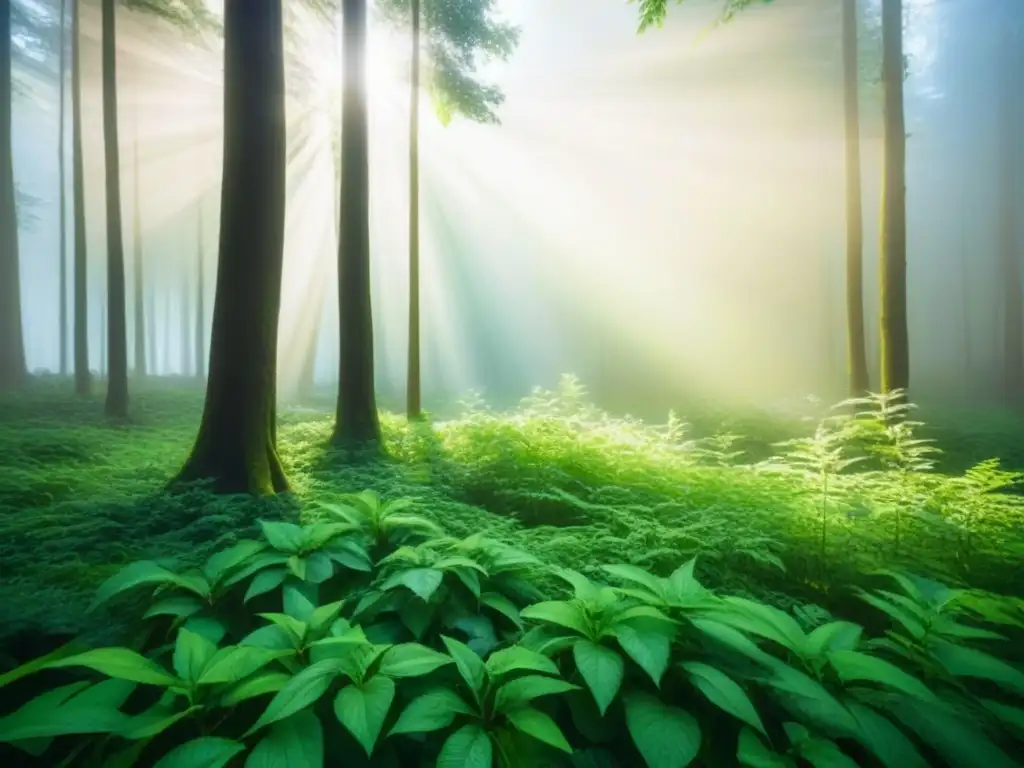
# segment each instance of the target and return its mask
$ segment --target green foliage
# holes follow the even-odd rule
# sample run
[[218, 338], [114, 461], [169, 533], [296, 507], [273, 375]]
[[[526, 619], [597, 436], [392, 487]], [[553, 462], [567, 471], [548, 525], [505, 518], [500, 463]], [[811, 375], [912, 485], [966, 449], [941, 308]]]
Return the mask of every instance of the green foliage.
[[[638, 31], [643, 32], [651, 26], [662, 28], [668, 12], [669, 0], [629, 0], [629, 2], [638, 4], [638, 8], [640, 20]], [[764, 3], [770, 3], [774, 0], [722, 0], [723, 4], [719, 22], [727, 22], [733, 20], [736, 15], [759, 2]], [[676, 0], [678, 4], [685, 0]]]

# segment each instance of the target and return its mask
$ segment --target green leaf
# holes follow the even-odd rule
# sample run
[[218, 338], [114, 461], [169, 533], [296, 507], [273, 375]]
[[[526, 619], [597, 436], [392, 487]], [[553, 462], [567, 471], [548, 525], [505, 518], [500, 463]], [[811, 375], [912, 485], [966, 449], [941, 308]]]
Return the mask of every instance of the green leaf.
[[444, 575], [442, 571], [429, 568], [416, 568], [398, 572], [387, 579], [380, 587], [382, 591], [388, 591], [400, 586], [404, 586], [425, 601], [429, 601], [431, 597], [442, 584]]
[[244, 768], [324, 768], [324, 743], [322, 726], [316, 715], [308, 710], [303, 710], [283, 720], [274, 723], [267, 734], [256, 746], [249, 755]]
[[1017, 708], [992, 699], [980, 699], [981, 704], [999, 720], [1003, 723], [1018, 731], [1020, 735], [1024, 735], [1024, 709]]
[[741, 730], [738, 741], [737, 760], [739, 764], [748, 768], [790, 768], [792, 763], [766, 746], [753, 730], [745, 727]]
[[573, 655], [578, 670], [584, 679], [594, 698], [600, 712], [603, 716], [617, 694], [624, 678], [624, 662], [621, 656], [613, 650], [581, 638], [573, 647]]
[[305, 624], [309, 624], [315, 610], [315, 605], [298, 589], [294, 585], [289, 585], [284, 587], [282, 594], [284, 613], [300, 622]]
[[222, 640], [226, 633], [226, 627], [218, 620], [212, 617], [193, 615], [187, 619], [182, 628], [201, 636], [216, 646]]
[[812, 658], [820, 657], [829, 651], [854, 651], [859, 645], [863, 629], [860, 625], [845, 621], [833, 621], [814, 629], [808, 636], [807, 649], [807, 655]]
[[996, 746], [985, 733], [973, 725], [969, 718], [965, 718], [962, 713], [938, 704], [928, 704], [915, 699], [901, 697], [896, 701], [887, 702], [887, 707], [902, 723], [910, 728], [919, 738], [930, 746], [953, 768], [1018, 768], [1019, 764]]
[[129, 740], [138, 740], [149, 739], [163, 732], [184, 718], [201, 710], [202, 706], [194, 706], [178, 712], [169, 709], [164, 705], [159, 703], [142, 713], [126, 719], [125, 723], [118, 731], [118, 735]]
[[464, 643], [446, 636], [442, 636], [442, 640], [456, 664], [458, 671], [479, 704], [486, 680], [486, 669], [484, 663], [477, 654]]
[[168, 687], [177, 684], [179, 680], [152, 661], [129, 649], [113, 647], [93, 650], [48, 663], [45, 668], [57, 668], [81, 666], [89, 668], [113, 678], [141, 683]]
[[155, 764], [153, 768], [222, 768], [236, 755], [245, 749], [245, 745], [229, 739], [213, 737], [202, 737], [182, 744], [168, 753]]
[[767, 736], [767, 733], [753, 704], [746, 692], [732, 679], [720, 670], [700, 662], [686, 662], [681, 665], [689, 675], [691, 681], [711, 703]]
[[719, 644], [756, 662], [770, 665], [774, 658], [768, 654], [749, 638], [734, 628], [710, 619], [694, 619], [692, 622], [695, 627]]
[[265, 538], [274, 549], [293, 554], [300, 553], [307, 540], [306, 533], [300, 526], [285, 522], [276, 522], [260, 520], [259, 523]]
[[216, 646], [205, 638], [183, 627], [178, 632], [173, 654], [173, 667], [178, 677], [187, 682], [195, 682], [201, 674], [207, 663], [217, 651]]
[[265, 542], [251, 540], [243, 540], [230, 547], [214, 554], [207, 560], [202, 569], [205, 578], [212, 584], [217, 582], [226, 574], [266, 548]]
[[135, 686], [126, 686], [122, 680], [106, 680], [91, 686], [83, 682], [60, 687], [39, 695], [14, 712], [0, 719], [0, 741], [9, 743], [35, 739], [45, 739], [66, 735], [116, 732], [122, 725], [127, 717], [117, 709]]
[[309, 625], [316, 631], [320, 631], [322, 628], [335, 621], [346, 600], [340, 600], [320, 606], [315, 609], [308, 620]]
[[578, 690], [577, 686], [557, 678], [547, 677], [536, 675], [529, 675], [508, 681], [498, 689], [495, 696], [494, 707], [496, 711], [507, 712], [526, 704], [536, 698], [543, 696]]
[[328, 554], [323, 552], [314, 552], [306, 558], [306, 581], [312, 584], [319, 584], [328, 580], [333, 576], [334, 570], [333, 562]]
[[353, 542], [335, 540], [322, 550], [336, 563], [344, 568], [367, 573], [372, 570], [372, 563], [367, 552]]
[[405, 733], [422, 733], [431, 732], [448, 727], [458, 714], [469, 715], [473, 714], [471, 709], [457, 693], [447, 688], [437, 688], [423, 694], [412, 700], [402, 713], [388, 735], [393, 735]]
[[711, 617], [740, 630], [766, 638], [800, 655], [805, 655], [807, 638], [800, 626], [794, 618], [783, 611], [764, 604], [738, 597], [728, 597], [723, 599], [723, 603], [733, 610], [725, 611], [711, 611]]
[[991, 655], [970, 647], [942, 642], [933, 646], [932, 653], [942, 666], [952, 675], [959, 677], [968, 677], [988, 680], [1019, 694], [1024, 694], [1024, 673], [1005, 662]]
[[368, 757], [372, 756], [373, 750], [395, 696], [396, 685], [392, 679], [383, 675], [376, 675], [366, 682], [347, 686], [339, 692], [334, 702], [334, 712], [339, 721], [363, 747]]
[[299, 642], [295, 638], [294, 633], [276, 624], [262, 627], [250, 633], [241, 640], [239, 645], [250, 647], [259, 647], [271, 650], [295, 650]]
[[397, 678], [416, 677], [426, 675], [440, 667], [451, 663], [455, 660], [450, 656], [438, 652], [417, 643], [406, 643], [393, 646], [383, 655], [378, 673]]
[[842, 752], [835, 743], [827, 739], [815, 737], [801, 744], [798, 749], [800, 755], [815, 768], [858, 768], [858, 764]]
[[285, 554], [274, 552], [257, 554], [252, 560], [237, 570], [231, 573], [223, 579], [222, 587], [230, 587], [267, 568], [277, 566], [283, 566], [288, 562], [289, 556]]
[[145, 613], [143, 618], [150, 618], [163, 615], [179, 617], [188, 617], [202, 609], [204, 604], [196, 597], [189, 595], [176, 595], [157, 601]]
[[694, 573], [697, 557], [695, 556], [677, 568], [669, 577], [669, 581], [672, 585], [678, 596], [682, 597], [705, 592], [704, 587], [696, 580]]
[[639, 584], [651, 592], [654, 596], [661, 597], [664, 593], [665, 580], [664, 580], [637, 566], [626, 564], [618, 564], [601, 566], [604, 571], [623, 580]]
[[861, 600], [884, 612], [901, 624], [914, 639], [920, 640], [925, 634], [925, 628], [916, 618], [899, 606], [855, 587], [856, 593]]
[[817, 681], [798, 671], [781, 663], [777, 663], [774, 667], [772, 676], [766, 682], [782, 694], [790, 694], [783, 697], [782, 702], [789, 709], [796, 708], [804, 718], [827, 727], [829, 731], [836, 731], [846, 734], [856, 734], [857, 724], [852, 715]]
[[556, 675], [560, 674], [558, 668], [553, 661], [540, 653], [518, 645], [515, 645], [492, 653], [486, 662], [486, 670], [489, 676], [494, 679], [513, 671], [533, 671]]
[[538, 710], [528, 707], [525, 707], [509, 711], [505, 713], [509, 721], [517, 730], [557, 749], [572, 754], [573, 750], [552, 718]]
[[222, 707], [232, 707], [243, 701], [259, 696], [280, 691], [292, 676], [283, 672], [264, 672], [249, 679], [241, 681], [222, 696], [220, 701]]
[[207, 663], [202, 672], [196, 680], [197, 684], [227, 684], [239, 682], [282, 655], [283, 651], [275, 651], [255, 646], [231, 646], [217, 651]]
[[620, 646], [631, 659], [646, 672], [656, 686], [660, 686], [661, 679], [668, 665], [670, 653], [671, 635], [657, 629], [639, 628], [630, 624], [617, 624], [613, 631]]
[[243, 738], [249, 736], [260, 728], [288, 717], [316, 702], [326, 691], [332, 682], [341, 672], [339, 661], [335, 659], [328, 659], [311, 665], [299, 672], [286, 683], [270, 702], [256, 724], [248, 730]]
[[538, 603], [528, 606], [520, 611], [521, 617], [534, 621], [553, 624], [570, 629], [583, 636], [591, 639], [592, 631], [584, 613], [578, 604], [574, 602], [558, 601], [547, 601]]
[[80, 653], [88, 648], [80, 640], [74, 640], [49, 653], [31, 660], [7, 672], [0, 676], [0, 689], [28, 675], [45, 668], [50, 662]]
[[119, 594], [135, 587], [145, 585], [174, 584], [177, 578], [176, 574], [152, 561], [139, 561], [128, 565], [102, 583], [97, 590], [95, 598], [88, 608], [87, 613], [95, 610], [98, 606]]
[[643, 757], [648, 768], [684, 768], [696, 758], [701, 746], [701, 730], [695, 719], [688, 713], [680, 709], [664, 705], [660, 700], [648, 694], [640, 692], [631, 692], [625, 695], [625, 709], [627, 726], [634, 743]]
[[487, 733], [479, 725], [471, 724], [462, 727], [447, 738], [443, 745], [436, 764], [436, 768], [491, 768], [493, 760], [493, 746]]
[[486, 592], [480, 595], [480, 601], [482, 605], [486, 606], [499, 613], [507, 618], [518, 627], [522, 629], [523, 623], [518, 608], [507, 597], [495, 592]]
[[292, 639], [295, 646], [300, 645], [304, 639], [308, 630], [308, 626], [303, 622], [289, 615], [281, 613], [269, 613], [259, 613], [257, 615], [272, 622], [287, 632]]
[[276, 567], [271, 567], [258, 573], [250, 584], [242, 601], [246, 603], [253, 598], [266, 593], [276, 588], [282, 584], [289, 573], [286, 568]]
[[857, 721], [860, 727], [861, 739], [881, 761], [886, 768], [928, 768], [928, 764], [905, 734], [885, 717], [874, 710], [857, 702], [847, 701], [846, 706]]
[[936, 701], [936, 695], [918, 679], [903, 671], [888, 661], [852, 650], [836, 650], [828, 653], [828, 659], [843, 682], [856, 681], [874, 682], [905, 693], [916, 698], [926, 701]]
[[306, 580], [307, 574], [307, 560], [304, 558], [297, 555], [293, 555], [289, 557], [286, 565], [289, 572], [298, 579], [303, 581]]

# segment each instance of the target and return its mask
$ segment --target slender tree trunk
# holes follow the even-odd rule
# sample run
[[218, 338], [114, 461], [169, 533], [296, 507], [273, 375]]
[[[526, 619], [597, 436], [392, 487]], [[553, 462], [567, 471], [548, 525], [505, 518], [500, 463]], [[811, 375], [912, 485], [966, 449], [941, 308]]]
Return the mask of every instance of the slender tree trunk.
[[80, 26], [80, 0], [73, 0], [72, 21], [72, 139], [74, 238], [74, 320], [73, 324], [75, 391], [79, 396], [88, 396], [91, 391], [91, 375], [89, 364], [87, 246], [84, 198], [84, 179], [81, 98], [82, 94], [80, 50], [81, 37]]
[[881, 387], [883, 392], [909, 389], [910, 363], [907, 309], [906, 188], [905, 182], [906, 160], [906, 136], [903, 95], [905, 70], [904, 65], [902, 19], [903, 0], [882, 0], [882, 22], [883, 44], [882, 78], [884, 94], [884, 163], [880, 255], [880, 299]]
[[107, 328], [108, 378], [105, 411], [109, 417], [127, 418], [128, 404], [125, 271], [120, 192], [120, 160], [119, 155], [116, 56], [116, 0], [102, 0], [102, 45], [103, 101], [106, 190], [107, 222]]
[[133, 211], [133, 287], [134, 299], [133, 304], [134, 326], [134, 357], [135, 375], [140, 378], [147, 376], [146, 353], [146, 332], [144, 296], [144, 274], [141, 217], [141, 197], [138, 123], [136, 114], [136, 125], [133, 155], [134, 184]]
[[202, 198], [198, 205], [197, 226], [197, 251], [196, 260], [197, 286], [194, 345], [195, 355], [195, 372], [197, 378], [202, 379], [206, 378], [205, 329], [205, 261], [203, 215]]
[[412, 18], [410, 105], [409, 204], [409, 292], [407, 398], [407, 416], [409, 420], [419, 419], [422, 415], [421, 392], [420, 320], [419, 197], [419, 105], [421, 24], [420, 0], [412, 0], [411, 8]]
[[365, 73], [367, 26], [367, 0], [343, 0], [343, 78], [342, 101], [340, 243], [338, 264], [340, 345], [339, 371], [340, 375], [333, 442], [354, 447], [380, 446], [381, 435], [374, 388], [374, 355], [370, 276], [368, 153], [368, 136]]
[[846, 276], [848, 367], [850, 394], [856, 397], [865, 394], [870, 387], [867, 359], [863, 297], [863, 226], [861, 180], [859, 88], [857, 17], [857, 0], [843, 0], [842, 34], [843, 40], [845, 123], [846, 137]]
[[224, 152], [219, 259], [205, 407], [197, 439], [178, 480], [211, 479], [216, 492], [266, 494], [288, 489], [276, 448], [276, 380], [277, 342], [283, 262], [286, 152], [282, 0], [225, 0], [224, 87]]
[[20, 389], [27, 377], [21, 306], [18, 226], [13, 167], [12, 120], [13, 75], [12, 66], [11, 12], [10, 0], [0, 0], [0, 390]]
[[171, 330], [172, 326], [171, 295], [169, 291], [165, 290], [163, 295], [162, 349], [161, 347], [160, 363], [163, 374], [167, 376], [173, 375], [173, 368], [171, 364]]
[[59, 57], [58, 155], [59, 197], [59, 339], [60, 349], [59, 371], [62, 378], [68, 374], [68, 316], [67, 283], [66, 167], [65, 158], [66, 95], [67, 65], [67, 31], [66, 27], [67, 9], [67, 0], [61, 0], [60, 10], [59, 31], [60, 48]]
[[1021, 200], [1017, 180], [1020, 137], [1024, 128], [1019, 118], [1020, 100], [1018, 96], [1020, 69], [1012, 65], [1014, 58], [1013, 35], [1007, 30], [1006, 63], [1002, 70], [1003, 84], [1001, 97], [1002, 111], [999, 122], [1000, 172], [1000, 243], [1002, 271], [1004, 318], [1003, 350], [1004, 370], [1003, 390], [1007, 405], [1024, 406], [1024, 288], [1022, 284], [1021, 257], [1017, 233]]

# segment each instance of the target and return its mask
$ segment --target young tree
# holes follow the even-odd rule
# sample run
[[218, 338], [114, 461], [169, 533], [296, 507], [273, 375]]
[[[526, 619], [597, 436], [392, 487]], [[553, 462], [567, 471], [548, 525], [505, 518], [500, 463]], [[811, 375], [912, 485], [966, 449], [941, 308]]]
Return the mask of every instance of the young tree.
[[81, 57], [80, 0], [73, 0], [71, 41], [72, 99], [72, 154], [74, 242], [73, 281], [74, 306], [73, 333], [75, 392], [82, 397], [91, 393], [91, 373], [89, 368], [87, 247], [84, 196], [84, 166], [83, 162]]
[[59, 23], [59, 58], [58, 159], [59, 209], [59, 347], [59, 372], [62, 377], [68, 374], [67, 251], [66, 179], [65, 166], [66, 84], [67, 36], [66, 32], [67, 0], [61, 0]]
[[202, 420], [193, 449], [177, 480], [211, 479], [216, 492], [270, 494], [288, 488], [276, 448], [276, 384], [277, 336], [283, 264], [285, 183], [285, 92], [282, 17], [282, 0], [226, 0], [224, 21], [224, 151], [219, 253], [207, 389]]
[[1018, 406], [1024, 405], [1024, 287], [1022, 283], [1021, 254], [1017, 236], [1021, 198], [1017, 178], [1019, 173], [1020, 139], [1024, 125], [1021, 119], [1020, 72], [1024, 62], [1024, 55], [1020, 55], [1021, 31], [1008, 26], [1004, 30], [1005, 41], [1001, 88], [1002, 113], [999, 120], [1000, 178], [1000, 246], [1002, 271], [1004, 323], [1003, 343], [1004, 375], [1004, 396], [1008, 404]]

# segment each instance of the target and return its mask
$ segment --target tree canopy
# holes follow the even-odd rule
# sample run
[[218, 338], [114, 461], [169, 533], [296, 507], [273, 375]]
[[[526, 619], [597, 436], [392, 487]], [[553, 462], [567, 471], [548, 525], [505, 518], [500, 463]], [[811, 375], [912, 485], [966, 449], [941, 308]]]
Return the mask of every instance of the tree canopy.
[[[669, 0], [628, 0], [639, 6], [640, 23], [638, 31], [642, 32], [652, 26], [660, 28], [663, 24], [668, 12]], [[719, 22], [729, 22], [739, 13], [753, 5], [760, 3], [770, 3], [775, 0], [724, 0]], [[678, 4], [686, 0], [674, 0]]]

